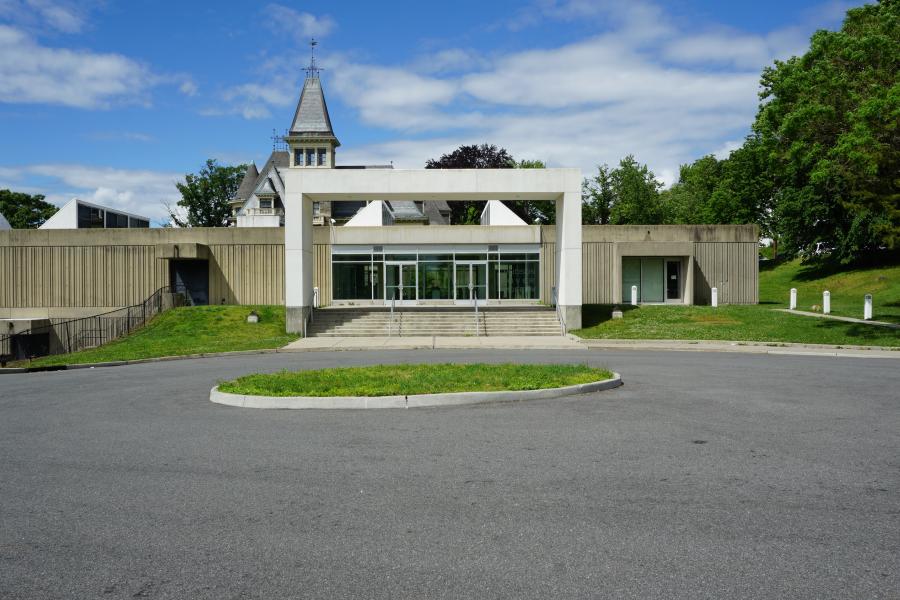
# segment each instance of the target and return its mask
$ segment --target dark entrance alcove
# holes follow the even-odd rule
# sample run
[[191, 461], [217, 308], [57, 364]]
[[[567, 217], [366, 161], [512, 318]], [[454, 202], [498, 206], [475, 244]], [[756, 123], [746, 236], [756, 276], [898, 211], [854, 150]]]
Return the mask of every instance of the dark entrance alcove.
[[169, 260], [170, 276], [170, 285], [174, 291], [184, 293], [191, 305], [207, 305], [209, 301], [209, 265], [208, 260]]

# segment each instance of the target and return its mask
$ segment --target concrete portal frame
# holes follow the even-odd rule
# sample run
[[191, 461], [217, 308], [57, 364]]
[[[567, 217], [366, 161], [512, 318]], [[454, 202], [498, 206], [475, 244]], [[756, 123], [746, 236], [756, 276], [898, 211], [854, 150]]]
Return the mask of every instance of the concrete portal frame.
[[285, 296], [287, 331], [306, 336], [306, 325], [313, 301], [313, 241], [312, 202], [367, 200], [417, 200], [421, 201], [510, 200], [556, 201], [556, 262], [557, 300], [567, 330], [581, 328], [582, 275], [581, 173], [579, 169], [518, 169], [350, 170], [289, 168], [282, 171], [285, 187]]

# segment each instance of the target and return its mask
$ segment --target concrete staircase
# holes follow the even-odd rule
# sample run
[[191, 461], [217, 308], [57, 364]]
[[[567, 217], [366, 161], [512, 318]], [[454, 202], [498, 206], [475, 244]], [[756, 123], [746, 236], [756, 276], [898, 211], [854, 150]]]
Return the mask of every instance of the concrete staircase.
[[[311, 337], [384, 337], [389, 335], [402, 337], [425, 336], [476, 336], [476, 318], [473, 308], [447, 307], [406, 307], [395, 310], [393, 321], [389, 309], [374, 307], [370, 308], [325, 308], [316, 310], [309, 331]], [[522, 307], [479, 307], [477, 336], [561, 336], [561, 326], [554, 308], [536, 306]]]

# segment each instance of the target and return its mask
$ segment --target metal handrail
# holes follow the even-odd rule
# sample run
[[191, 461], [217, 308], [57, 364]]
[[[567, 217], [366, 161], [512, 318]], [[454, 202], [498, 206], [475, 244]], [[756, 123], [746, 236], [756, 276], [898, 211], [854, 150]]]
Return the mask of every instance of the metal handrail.
[[475, 331], [476, 337], [480, 337], [479, 326], [478, 301], [477, 294], [473, 294], [474, 311], [475, 317]]
[[391, 300], [390, 311], [389, 332], [389, 337], [392, 337], [394, 320], [395, 302], [395, 297], [392, 297]]
[[174, 288], [165, 286], [158, 289], [141, 303], [86, 317], [56, 322], [49, 325], [31, 328], [9, 336], [10, 352], [13, 348], [12, 339], [21, 336], [26, 336], [53, 332], [56, 342], [48, 348], [48, 354], [65, 354], [85, 348], [98, 346], [128, 334], [135, 329], [144, 325], [149, 319], [165, 310], [163, 303], [163, 294], [172, 294], [172, 308], [178, 304], [175, 299], [180, 296], [184, 302], [185, 295]]
[[555, 309], [560, 323], [561, 331], [561, 335], [566, 335], [567, 330], [565, 325], [565, 321], [559, 306], [558, 300], [557, 289], [556, 287], [552, 287], [552, 298]]
[[306, 322], [307, 335], [308, 333], [309, 325], [314, 322], [314, 317], [313, 315], [315, 306], [318, 302], [318, 287], [314, 287], [310, 295], [309, 308], [309, 312], [306, 316]]

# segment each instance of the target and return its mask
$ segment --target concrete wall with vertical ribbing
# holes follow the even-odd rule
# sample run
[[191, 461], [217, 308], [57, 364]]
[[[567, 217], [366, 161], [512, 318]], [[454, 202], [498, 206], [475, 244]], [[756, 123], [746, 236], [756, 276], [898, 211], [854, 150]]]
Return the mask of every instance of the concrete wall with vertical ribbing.
[[[758, 302], [758, 228], [754, 225], [692, 225], [610, 226], [583, 226], [582, 259], [582, 295], [584, 304], [608, 304], [621, 302], [621, 257], [632, 255], [643, 256], [682, 257], [692, 267], [687, 281], [691, 287], [683, 292], [688, 303], [710, 304], [712, 286], [719, 289], [719, 302], [725, 304], [752, 304]], [[545, 260], [542, 266], [542, 298], [549, 299], [555, 280], [552, 264]], [[553, 226], [544, 226], [540, 229], [543, 256], [551, 256], [555, 246], [555, 232]]]
[[284, 304], [284, 231], [280, 228], [196, 228], [189, 229], [65, 230], [17, 230], [0, 232], [0, 317], [74, 317], [90, 315], [141, 302], [159, 288], [169, 285], [169, 261], [164, 258], [176, 245], [184, 248], [201, 247], [209, 265], [209, 299], [210, 303], [247, 304]]
[[[202, 247], [209, 264], [209, 298], [211, 303], [285, 304], [284, 230], [280, 228], [189, 229], [23, 230], [0, 231], [0, 317], [73, 317], [91, 315], [140, 302], [161, 287], [169, 285], [169, 261], [164, 258], [174, 245]], [[658, 249], [663, 256], [669, 247], [691, 260], [693, 303], [708, 304], [711, 287], [717, 286], [721, 303], [757, 303], [758, 297], [757, 227], [753, 226], [584, 226], [582, 250], [582, 297], [585, 304], [618, 302], [621, 256], [633, 251], [645, 256]], [[410, 242], [409, 237], [450, 240], [455, 235], [473, 244], [476, 232], [479, 243], [495, 236], [523, 235], [533, 228], [441, 227], [377, 227], [375, 243], [387, 243], [394, 239]], [[319, 305], [331, 304], [330, 228], [314, 229], [314, 285], [319, 288]], [[555, 284], [555, 228], [544, 226], [532, 238], [541, 242], [541, 299], [549, 304]], [[361, 236], [361, 232], [337, 230], [338, 234]]]
[[707, 242], [694, 244], [694, 259], [696, 267], [694, 281], [694, 304], [709, 304], [711, 300], [711, 287], [718, 288], [718, 301], [723, 304], [754, 304], [758, 302], [758, 245], [754, 243]]

